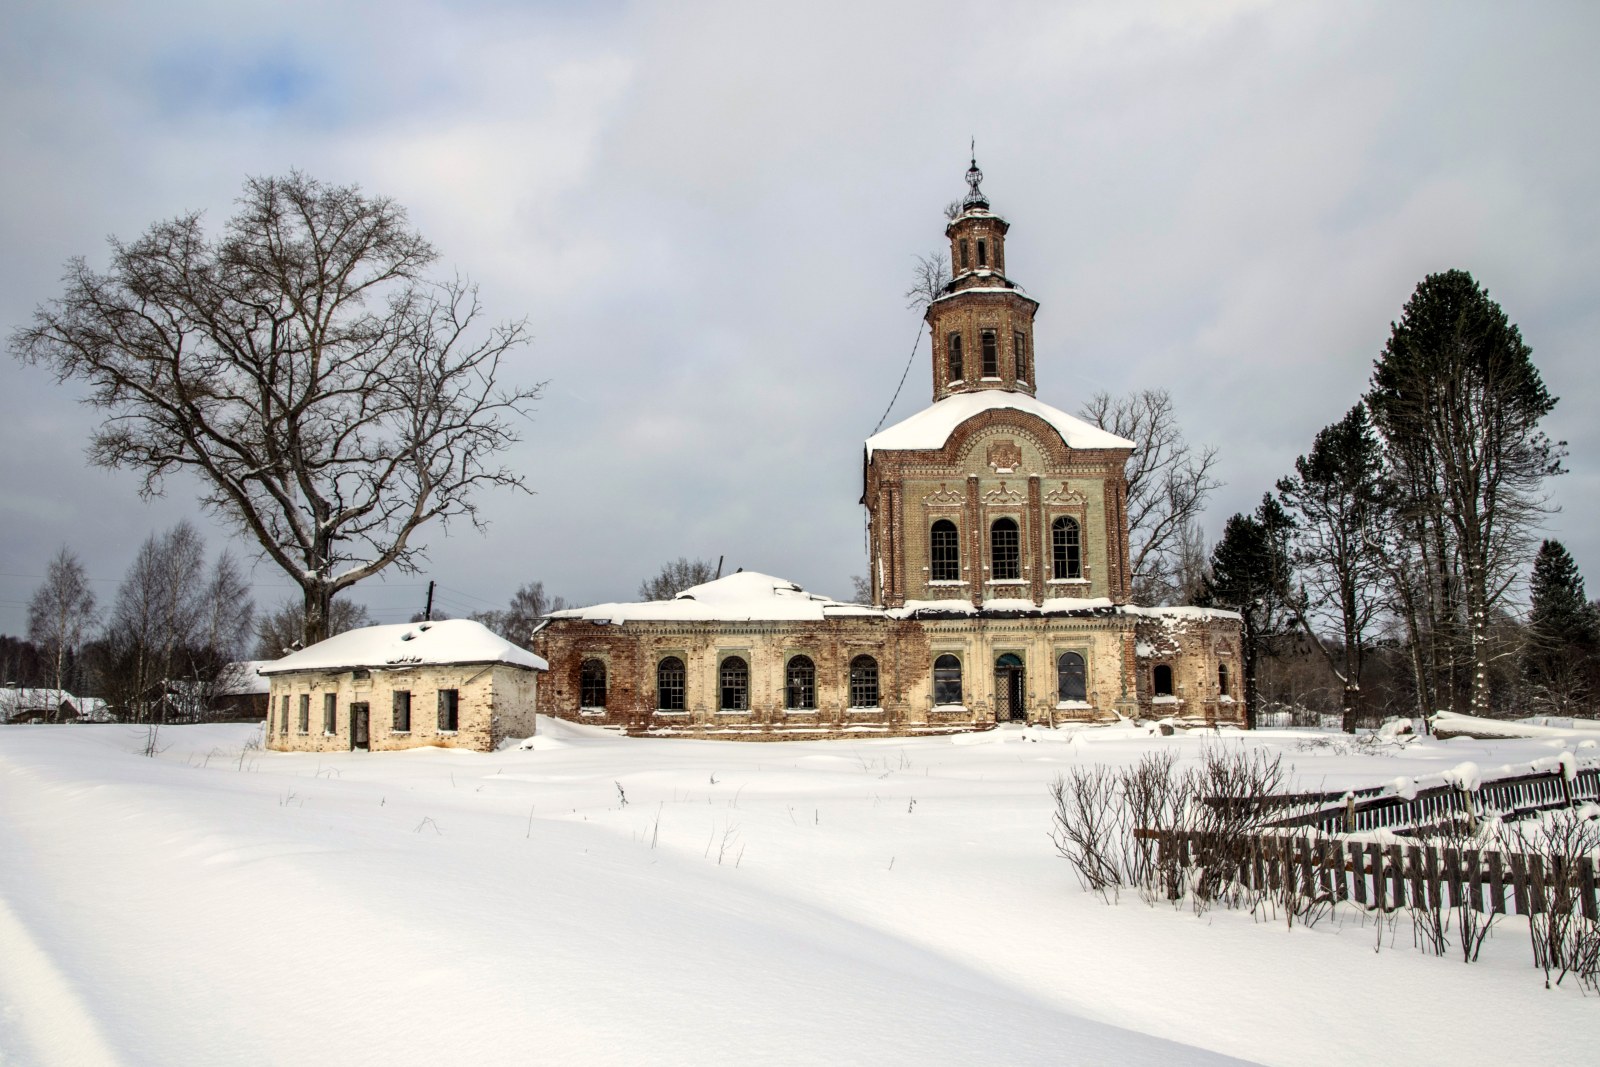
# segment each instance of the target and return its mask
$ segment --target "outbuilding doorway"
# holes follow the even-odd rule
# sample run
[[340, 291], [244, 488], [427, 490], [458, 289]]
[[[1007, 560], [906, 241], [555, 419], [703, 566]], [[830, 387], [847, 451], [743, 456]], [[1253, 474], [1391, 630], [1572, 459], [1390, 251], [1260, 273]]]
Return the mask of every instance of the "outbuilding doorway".
[[1014, 653], [1005, 653], [998, 657], [995, 663], [996, 722], [1026, 721], [1025, 672], [1022, 660]]
[[365, 702], [353, 702], [350, 707], [351, 733], [351, 749], [367, 751], [370, 745], [369, 738], [369, 705]]

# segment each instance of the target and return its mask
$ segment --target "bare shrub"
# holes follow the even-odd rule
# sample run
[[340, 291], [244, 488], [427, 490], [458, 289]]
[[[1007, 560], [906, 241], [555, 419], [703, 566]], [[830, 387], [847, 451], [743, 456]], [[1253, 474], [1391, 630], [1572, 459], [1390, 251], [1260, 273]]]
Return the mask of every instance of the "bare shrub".
[[1583, 988], [1600, 991], [1600, 924], [1582, 915], [1582, 863], [1600, 854], [1600, 823], [1580, 812], [1569, 810], [1556, 813], [1536, 826], [1515, 823], [1505, 828], [1515, 847], [1543, 866], [1545, 889], [1544, 910], [1529, 916], [1531, 943], [1536, 966], [1544, 971], [1547, 986], [1560, 983], [1569, 974], [1575, 974]]
[[1059, 854], [1069, 861], [1083, 887], [1110, 903], [1117, 899], [1119, 888], [1126, 884], [1120, 859], [1126, 852], [1132, 835], [1116, 772], [1104, 764], [1073, 766], [1066, 775], [1058, 776], [1050, 788], [1055, 807], [1051, 837]]

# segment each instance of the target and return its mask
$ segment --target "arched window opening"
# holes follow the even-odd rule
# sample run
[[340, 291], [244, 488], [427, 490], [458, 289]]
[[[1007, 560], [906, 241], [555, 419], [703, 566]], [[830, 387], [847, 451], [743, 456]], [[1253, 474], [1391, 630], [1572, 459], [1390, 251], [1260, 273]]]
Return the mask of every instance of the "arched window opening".
[[988, 266], [988, 245], [986, 239], [980, 238], [977, 241], [977, 256], [978, 266], [983, 267]]
[[1014, 519], [1000, 518], [991, 525], [991, 578], [996, 581], [1020, 581], [1020, 563], [1018, 526]]
[[962, 705], [962, 666], [959, 658], [951, 654], [942, 654], [935, 660], [933, 673], [934, 685], [934, 704], [939, 705]]
[[1153, 695], [1159, 697], [1169, 697], [1174, 695], [1172, 667], [1164, 664], [1154, 666], [1152, 675], [1153, 687]]
[[749, 707], [749, 672], [747, 663], [742, 657], [730, 656], [722, 661], [719, 671], [720, 709], [726, 711], [747, 711]]
[[1031, 376], [1029, 372], [1026, 348], [1026, 341], [1025, 334], [1020, 330], [1014, 332], [1013, 341], [1015, 366], [1017, 378], [1021, 381], [1029, 381]]
[[933, 523], [930, 535], [930, 577], [932, 581], [956, 581], [960, 579], [959, 535], [956, 525], [950, 520], [941, 519]]
[[587, 709], [602, 709], [606, 706], [607, 694], [607, 680], [605, 663], [597, 659], [587, 659], [582, 662], [580, 669], [580, 707]]
[[786, 707], [791, 710], [816, 710], [815, 690], [815, 667], [813, 661], [805, 655], [796, 655], [789, 660], [786, 670]]
[[947, 344], [948, 352], [948, 377], [951, 382], [963, 380], [963, 366], [962, 343], [961, 335], [957, 333], [951, 333], [948, 338]]
[[684, 662], [679, 657], [667, 657], [658, 663], [657, 678], [657, 709], [663, 711], [683, 711], [685, 707], [685, 686], [686, 674]]
[[997, 338], [994, 330], [984, 330], [980, 333], [982, 356], [982, 375], [986, 378], [994, 378], [999, 376]]
[[1075, 652], [1065, 652], [1058, 657], [1058, 701], [1063, 703], [1074, 702], [1081, 703], [1087, 701], [1085, 661], [1081, 655]]
[[968, 269], [969, 265], [969, 245], [967, 239], [963, 238], [958, 241], [960, 269], [964, 271]]
[[1069, 517], [1059, 517], [1052, 523], [1052, 541], [1053, 579], [1078, 579], [1082, 578], [1080, 531], [1076, 520]]
[[1227, 664], [1218, 664], [1218, 691], [1221, 696], [1231, 696], [1229, 686], [1229, 674]]
[[850, 708], [877, 708], [879, 704], [879, 687], [878, 666], [873, 657], [866, 655], [856, 656], [851, 662], [849, 670]]

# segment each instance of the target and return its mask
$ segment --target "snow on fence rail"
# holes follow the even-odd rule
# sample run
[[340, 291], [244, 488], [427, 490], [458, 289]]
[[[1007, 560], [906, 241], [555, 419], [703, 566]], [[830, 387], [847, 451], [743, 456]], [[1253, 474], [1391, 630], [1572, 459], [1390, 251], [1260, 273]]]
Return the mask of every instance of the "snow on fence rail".
[[1338, 793], [1281, 794], [1257, 798], [1208, 797], [1205, 802], [1215, 808], [1247, 803], [1256, 811], [1298, 807], [1291, 815], [1268, 818], [1264, 825], [1277, 828], [1304, 828], [1326, 833], [1356, 833], [1379, 829], [1400, 830], [1437, 826], [1454, 821], [1471, 823], [1493, 814], [1509, 820], [1587, 802], [1600, 802], [1600, 764], [1578, 768], [1564, 755], [1553, 768], [1480, 779], [1470, 764], [1447, 776], [1448, 782], [1403, 793], [1386, 793], [1383, 785]]
[[[1311, 835], [1255, 834], [1225, 845], [1238, 862], [1231, 879], [1256, 892], [1353, 902], [1377, 910], [1450, 908], [1465, 903], [1479, 912], [1530, 916], [1550, 911], [1579, 912], [1590, 921], [1600, 920], [1600, 878], [1593, 857], [1571, 859], [1489, 849], [1340, 840]], [[1158, 868], [1171, 871], [1189, 868], [1218, 853], [1217, 835], [1191, 831], [1138, 829], [1135, 836], [1158, 843]], [[1179, 881], [1168, 882], [1171, 899], [1179, 898]]]

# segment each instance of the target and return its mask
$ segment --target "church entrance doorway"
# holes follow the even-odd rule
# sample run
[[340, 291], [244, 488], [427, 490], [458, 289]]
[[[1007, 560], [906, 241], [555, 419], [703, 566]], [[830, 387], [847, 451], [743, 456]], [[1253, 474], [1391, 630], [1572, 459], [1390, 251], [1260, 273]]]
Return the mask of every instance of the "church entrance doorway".
[[351, 723], [351, 750], [369, 750], [369, 705], [365, 702], [353, 702], [350, 709]]
[[1026, 721], [1025, 675], [1023, 661], [1014, 653], [1005, 653], [997, 658], [995, 665], [996, 722]]

